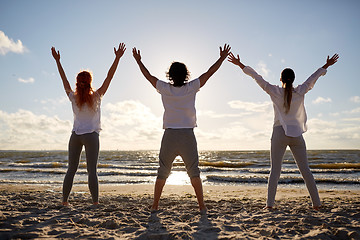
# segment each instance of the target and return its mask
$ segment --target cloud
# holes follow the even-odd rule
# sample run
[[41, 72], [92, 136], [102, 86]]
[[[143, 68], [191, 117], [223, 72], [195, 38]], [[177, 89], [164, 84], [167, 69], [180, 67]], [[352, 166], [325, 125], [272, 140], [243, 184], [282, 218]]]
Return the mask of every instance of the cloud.
[[18, 77], [18, 81], [22, 83], [34, 83], [35, 81], [35, 79], [31, 77], [27, 79], [19, 78]]
[[0, 130], [2, 134], [0, 136], [0, 149], [23, 150], [59, 149], [65, 149], [67, 145], [67, 141], [71, 130], [71, 121], [62, 120], [55, 116], [51, 117], [44, 115], [38, 115], [26, 110], [20, 109], [14, 113], [8, 113], [0, 110]]
[[329, 121], [315, 118], [308, 121], [308, 125], [309, 129], [305, 136], [308, 144], [313, 149], [360, 149], [360, 126], [356, 120], [352, 121], [353, 123], [347, 119], [336, 121]]
[[232, 114], [228, 113], [219, 113], [214, 111], [208, 110], [202, 111], [204, 110], [198, 110], [197, 113], [197, 117], [204, 117], [216, 119], [223, 118], [237, 118], [242, 117], [246, 115], [249, 115], [250, 113], [243, 112], [239, 113]]
[[269, 68], [268, 70], [266, 63], [265, 63], [262, 61], [261, 61], [257, 64], [257, 68], [256, 69], [260, 74], [261, 75], [265, 78], [268, 77], [270, 72], [271, 72]]
[[345, 113], [355, 114], [360, 113], [360, 108], [354, 108], [356, 109], [351, 109], [353, 110], [347, 112]]
[[[223, 113], [210, 110], [199, 111], [198, 118], [199, 127], [194, 129], [199, 150], [240, 150], [269, 149], [273, 122], [273, 111], [271, 102], [254, 102], [233, 101], [229, 102], [232, 111]], [[107, 103], [102, 106], [102, 130], [100, 134], [101, 150], [159, 150], [163, 132], [162, 125], [162, 116], [155, 115], [150, 108], [140, 101], [129, 100], [113, 103]], [[0, 149], [5, 150], [66, 150], [72, 127], [73, 118], [65, 120], [55, 116], [39, 115], [27, 110], [20, 109], [16, 112], [8, 113], [0, 110]], [[325, 115], [320, 115], [315, 118], [309, 119], [308, 124], [309, 131], [304, 135], [309, 149], [337, 149], [341, 148], [351, 149], [360, 148], [360, 134], [359, 115], [353, 115], [339, 119], [324, 119]], [[50, 99], [42, 101], [47, 107], [57, 103]]]
[[354, 96], [350, 98], [350, 101], [356, 103], [360, 103], [360, 96]]
[[243, 110], [247, 112], [265, 113], [267, 112], [272, 111], [272, 102], [268, 101], [262, 102], [255, 103], [257, 102], [246, 102], [238, 100], [236, 100], [228, 102], [229, 106], [234, 109], [239, 109]]
[[[137, 101], [124, 101], [122, 102], [105, 104], [102, 109], [103, 113], [101, 118], [103, 131], [100, 132], [101, 150], [118, 149], [126, 150], [153, 149], [158, 149], [161, 140], [162, 132], [162, 120], [161, 116], [155, 116], [147, 106]], [[0, 149], [19, 150], [66, 150], [71, 132], [73, 119], [67, 120], [63, 120], [55, 116], [38, 115], [28, 110], [19, 109], [16, 113], [8, 113], [0, 110]], [[43, 104], [51, 105], [52, 100], [45, 100]]]
[[319, 97], [312, 101], [313, 104], [319, 104], [332, 102], [331, 98], [327, 98]]
[[162, 117], [152, 113], [151, 109], [139, 101], [129, 100], [115, 103], [109, 103], [104, 106], [102, 110], [103, 114], [102, 119], [102, 126], [103, 130], [101, 133], [103, 144], [106, 148], [113, 149], [159, 149], [153, 146], [159, 146], [161, 139], [162, 131]]
[[26, 50], [25, 45], [24, 47], [20, 39], [15, 42], [7, 36], [5, 34], [3, 31], [0, 31], [0, 55], [5, 55], [9, 52], [20, 53], [24, 53]]

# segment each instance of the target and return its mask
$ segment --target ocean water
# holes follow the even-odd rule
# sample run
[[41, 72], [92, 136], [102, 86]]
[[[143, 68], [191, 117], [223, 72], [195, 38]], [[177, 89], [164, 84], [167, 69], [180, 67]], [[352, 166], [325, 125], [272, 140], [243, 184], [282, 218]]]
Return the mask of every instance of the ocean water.
[[[269, 151], [199, 151], [201, 175], [204, 185], [251, 185], [266, 186], [270, 168]], [[29, 184], [52, 185], [61, 185], [67, 169], [67, 151], [0, 151], [0, 184]], [[155, 183], [158, 165], [158, 151], [100, 151], [98, 173], [100, 184], [138, 184]], [[319, 189], [360, 189], [360, 150], [308, 150], [309, 164], [316, 180]], [[279, 186], [292, 187], [305, 187], [304, 182], [291, 154], [288, 150], [284, 157], [281, 176], [279, 182]], [[174, 162], [172, 172], [166, 184], [191, 184], [187, 175], [181, 158], [177, 157]], [[73, 184], [87, 184], [87, 179], [85, 153], [83, 151], [79, 168]]]

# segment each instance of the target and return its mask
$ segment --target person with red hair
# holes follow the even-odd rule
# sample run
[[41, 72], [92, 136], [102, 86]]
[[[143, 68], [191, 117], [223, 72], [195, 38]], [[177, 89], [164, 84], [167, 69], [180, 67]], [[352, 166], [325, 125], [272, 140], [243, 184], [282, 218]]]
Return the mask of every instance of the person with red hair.
[[69, 205], [68, 200], [72, 187], [74, 177], [79, 165], [80, 157], [83, 146], [85, 146], [86, 159], [88, 176], [88, 184], [94, 206], [99, 203], [99, 191], [97, 171], [97, 165], [99, 153], [99, 133], [101, 129], [101, 124], [100, 119], [101, 113], [100, 108], [102, 96], [105, 94], [114, 75], [120, 59], [123, 55], [126, 49], [124, 43], [120, 43], [118, 49], [114, 48], [115, 58], [101, 87], [95, 91], [92, 87], [92, 74], [88, 71], [81, 71], [76, 78], [76, 90], [73, 91], [68, 81], [60, 61], [60, 53], [53, 47], [51, 48], [52, 54], [56, 62], [60, 76], [62, 80], [65, 91], [71, 102], [74, 115], [74, 122], [71, 136], [69, 141], [68, 150], [68, 169], [63, 182], [63, 194], [62, 205]]

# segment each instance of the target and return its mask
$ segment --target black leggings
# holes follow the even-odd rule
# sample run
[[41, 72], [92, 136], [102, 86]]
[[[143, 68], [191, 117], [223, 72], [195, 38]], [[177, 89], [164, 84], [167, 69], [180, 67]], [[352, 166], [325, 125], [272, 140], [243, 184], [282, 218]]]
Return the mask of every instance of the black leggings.
[[73, 182], [74, 177], [79, 165], [80, 157], [83, 146], [85, 146], [86, 159], [88, 176], [88, 183], [89, 189], [92, 197], [93, 203], [98, 202], [99, 194], [99, 188], [97, 172], [97, 164], [99, 153], [99, 134], [96, 132], [78, 135], [73, 132], [70, 138], [68, 147], [69, 151], [68, 168], [63, 184], [63, 202], [67, 202], [70, 193], [72, 188]]

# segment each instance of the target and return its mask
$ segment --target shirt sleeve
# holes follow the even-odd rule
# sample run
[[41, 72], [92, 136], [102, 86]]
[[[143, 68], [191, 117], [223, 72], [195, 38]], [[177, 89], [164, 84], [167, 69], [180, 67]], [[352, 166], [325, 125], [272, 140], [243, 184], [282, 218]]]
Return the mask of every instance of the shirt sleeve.
[[320, 76], [324, 76], [326, 74], [327, 70], [323, 68], [320, 68], [312, 74], [305, 82], [297, 87], [297, 92], [302, 95], [306, 94], [307, 92], [313, 88], [316, 82]]
[[70, 91], [68, 95], [69, 100], [72, 102], [74, 99], [74, 92], [72, 91]]
[[200, 90], [200, 82], [199, 78], [198, 78], [194, 80], [189, 82], [188, 84], [190, 85], [193, 90], [197, 92], [198, 91]]
[[243, 72], [253, 78], [256, 82], [263, 90], [269, 94], [273, 91], [275, 90], [276, 86], [275, 86], [264, 80], [262, 76], [257, 73], [254, 69], [248, 66], [247, 65], [244, 69], [243, 67]]
[[168, 83], [165, 82], [160, 80], [157, 80], [156, 85], [156, 87], [157, 91], [161, 94], [163, 91], [164, 93], [164, 89], [167, 87]]

